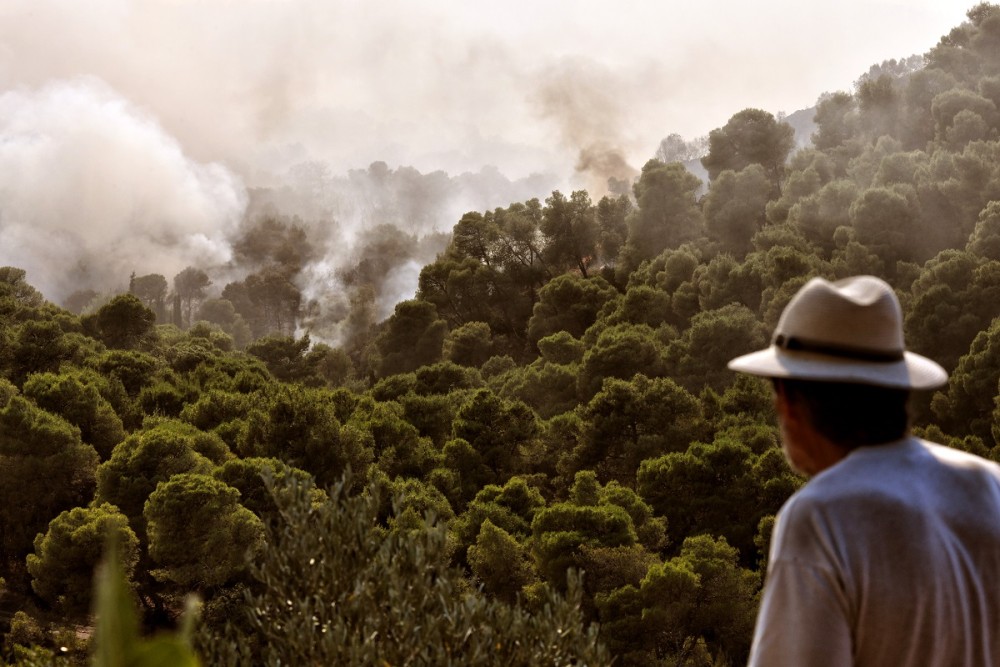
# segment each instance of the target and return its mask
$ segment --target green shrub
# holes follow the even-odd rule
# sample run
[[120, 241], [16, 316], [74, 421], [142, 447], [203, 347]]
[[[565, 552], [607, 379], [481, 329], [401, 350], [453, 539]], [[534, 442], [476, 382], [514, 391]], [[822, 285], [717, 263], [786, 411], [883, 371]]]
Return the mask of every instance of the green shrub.
[[278, 488], [269, 480], [281, 517], [269, 524], [265, 550], [251, 568], [258, 583], [247, 592], [245, 615], [230, 622], [222, 632], [203, 629], [200, 646], [206, 665], [260, 664], [397, 665], [610, 665], [610, 657], [597, 639], [597, 627], [584, 627], [580, 609], [581, 589], [579, 580], [572, 576], [566, 600], [548, 589], [535, 610], [491, 600], [472, 588], [461, 572], [448, 564], [448, 537], [445, 528], [425, 523], [416, 529], [387, 530], [377, 523], [379, 501], [375, 487], [360, 495], [348, 495], [349, 482], [341, 482], [329, 491], [330, 501], [316, 507], [310, 486], [292, 478]]

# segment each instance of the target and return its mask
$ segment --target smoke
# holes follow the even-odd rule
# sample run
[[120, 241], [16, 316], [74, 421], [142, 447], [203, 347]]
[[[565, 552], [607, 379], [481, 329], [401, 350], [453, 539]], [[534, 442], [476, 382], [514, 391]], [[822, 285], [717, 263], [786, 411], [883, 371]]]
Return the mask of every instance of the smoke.
[[[870, 1], [851, 0], [804, 10], [800, 3], [736, 4], [723, 11], [710, 4], [510, 2], [496, 5], [439, 0], [369, 3], [316, 0], [165, 0], [123, 1], [6, 0], [0, 4], [0, 262], [27, 268], [30, 281], [57, 302], [74, 289], [122, 289], [132, 271], [172, 276], [189, 264], [210, 272], [216, 288], [254, 271], [232, 252], [248, 225], [267, 213], [298, 221], [309, 247], [308, 260], [295, 275], [296, 284], [312, 302], [311, 321], [330, 336], [390, 311], [394, 301], [415, 291], [413, 266], [431, 261], [460, 215], [585, 186], [595, 198], [628, 182], [669, 132], [698, 137], [746, 106], [777, 110], [811, 102], [824, 90], [845, 86], [865, 67], [886, 57], [925, 50], [964, 13], [966, 6], [955, 8], [956, 20], [928, 16], [947, 2], [907, 3], [906, 21], [899, 21], [899, 2], [875, 12]], [[380, 277], [350, 282], [378, 246], [373, 230], [387, 226], [413, 243], [395, 252]], [[927, 31], [910, 47], [894, 41], [919, 23]], [[788, 52], [793, 47], [825, 58], [798, 58]], [[845, 67], [839, 79], [816, 65]]]
[[598, 142], [581, 150], [575, 169], [579, 173], [587, 174], [594, 179], [601, 179], [605, 182], [603, 187], [591, 186], [588, 191], [597, 195], [611, 194], [618, 195], [630, 192], [630, 185], [638, 174], [638, 170], [628, 164], [623, 151], [602, 142]]
[[463, 213], [502, 207], [549, 192], [556, 186], [553, 178], [536, 174], [519, 180], [508, 180], [494, 166], [453, 176], [439, 170], [425, 174], [411, 167], [392, 168], [380, 161], [337, 177], [325, 165], [314, 162], [293, 166], [281, 188], [252, 190], [249, 217], [280, 213], [294, 216], [307, 230], [316, 258], [304, 264], [296, 280], [310, 306], [300, 326], [315, 339], [333, 343], [344, 343], [358, 328], [362, 310], [370, 324], [390, 316], [397, 302], [415, 297], [420, 270], [447, 247], [451, 229]]
[[[545, 194], [557, 185], [554, 177], [535, 174], [512, 182], [492, 166], [452, 176], [440, 170], [425, 174], [412, 167], [390, 168], [384, 161], [337, 176], [325, 162], [311, 161], [295, 164], [271, 187], [246, 189], [240, 176], [221, 165], [194, 161], [155, 119], [93, 77], [10, 91], [0, 95], [0, 230], [0, 264], [26, 268], [29, 280], [53, 301], [62, 302], [76, 290], [124, 291], [130, 274], [160, 273], [169, 279], [189, 265], [208, 271], [214, 282], [213, 293], [276, 260], [275, 244], [294, 243], [283, 251], [294, 256], [295, 282], [311, 306], [304, 324], [318, 340], [338, 342], [354, 304], [363, 303], [379, 319], [389, 316], [396, 302], [414, 296], [419, 270], [447, 246], [447, 233], [465, 211], [490, 209]], [[286, 224], [271, 229], [258, 223], [267, 218], [289, 220], [302, 231], [302, 238], [285, 242]]]
[[0, 264], [26, 268], [29, 280], [49, 298], [58, 301], [82, 287], [108, 288], [126, 283], [131, 271], [172, 275], [189, 265], [210, 266], [227, 262], [231, 256], [227, 239], [241, 219], [247, 198], [240, 179], [220, 164], [196, 162], [187, 157], [179, 144], [150, 117], [95, 78], [66, 82], [55, 82], [36, 90], [13, 90], [0, 95], [0, 242]]
[[625, 82], [591, 62], [580, 60], [567, 60], [541, 72], [536, 99], [542, 116], [556, 123], [563, 142], [578, 152], [574, 171], [582, 178], [585, 188], [596, 199], [631, 182], [638, 174], [638, 170], [627, 162], [626, 155], [634, 142], [626, 133], [629, 126], [626, 110], [623, 105]]

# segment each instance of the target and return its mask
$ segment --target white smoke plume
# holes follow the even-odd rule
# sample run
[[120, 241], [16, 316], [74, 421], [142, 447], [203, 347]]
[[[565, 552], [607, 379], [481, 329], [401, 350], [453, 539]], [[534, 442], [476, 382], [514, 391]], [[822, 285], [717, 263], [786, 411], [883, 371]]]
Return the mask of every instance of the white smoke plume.
[[231, 254], [227, 239], [241, 219], [247, 201], [244, 186], [234, 174], [218, 163], [199, 163], [186, 156], [181, 146], [150, 117], [94, 78], [52, 83], [37, 89], [17, 89], [0, 95], [0, 264], [26, 268], [29, 280], [49, 298], [58, 301], [80, 287], [112, 288], [127, 283], [129, 273], [161, 273], [171, 277], [188, 265], [211, 266], [227, 263]]
[[512, 181], [492, 167], [453, 176], [441, 171], [424, 174], [410, 167], [391, 168], [383, 162], [375, 162], [366, 169], [351, 170], [346, 176], [335, 176], [320, 163], [305, 163], [290, 170], [285, 188], [253, 190], [251, 216], [272, 211], [295, 216], [309, 228], [309, 235], [319, 252], [319, 257], [305, 266], [296, 280], [306, 300], [314, 304], [301, 324], [318, 341], [342, 343], [353, 303], [363, 300], [377, 322], [391, 315], [398, 302], [415, 296], [420, 270], [446, 248], [451, 229], [465, 211], [494, 209], [550, 192], [556, 185], [553, 178], [537, 175]]

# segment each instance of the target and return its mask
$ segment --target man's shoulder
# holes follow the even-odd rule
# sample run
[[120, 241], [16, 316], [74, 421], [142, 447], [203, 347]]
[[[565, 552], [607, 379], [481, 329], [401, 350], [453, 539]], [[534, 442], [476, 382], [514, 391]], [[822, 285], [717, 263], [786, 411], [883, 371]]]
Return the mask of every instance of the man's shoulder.
[[994, 462], [971, 453], [915, 437], [908, 437], [896, 442], [882, 445], [860, 447], [853, 451], [839, 463], [813, 478], [804, 488], [813, 487], [813, 492], [870, 484], [884, 487], [886, 483], [899, 476], [911, 477], [920, 470], [942, 467], [971, 472], [978, 471], [1000, 478], [1000, 465]]
[[981, 491], [988, 486], [1000, 495], [1000, 465], [976, 455], [911, 436], [897, 443], [860, 448], [835, 465], [811, 479], [788, 500], [782, 509], [782, 513], [820, 516], [829, 511], [838, 514], [850, 514], [850, 508], [856, 505], [861, 513], [882, 505], [897, 506], [919, 503], [925, 494], [948, 493], [949, 487], [960, 486], [978, 487]]
[[946, 465], [981, 468], [1000, 474], [1000, 464], [972, 453], [930, 441], [914, 438], [926, 451], [940, 462]]
[[950, 478], [974, 485], [985, 485], [1000, 490], [1000, 464], [972, 453], [936, 443], [912, 437], [915, 447], [920, 456], [913, 456], [914, 465], [945, 471]]
[[935, 449], [940, 446], [914, 438], [909, 438], [891, 444], [857, 448], [841, 461], [811, 478], [787, 500], [781, 511], [786, 515], [796, 514], [813, 515], [821, 514], [828, 508], [839, 513], [853, 502], [868, 504], [876, 497], [895, 487], [897, 477], [906, 475], [904, 468], [925, 465], [938, 456]]

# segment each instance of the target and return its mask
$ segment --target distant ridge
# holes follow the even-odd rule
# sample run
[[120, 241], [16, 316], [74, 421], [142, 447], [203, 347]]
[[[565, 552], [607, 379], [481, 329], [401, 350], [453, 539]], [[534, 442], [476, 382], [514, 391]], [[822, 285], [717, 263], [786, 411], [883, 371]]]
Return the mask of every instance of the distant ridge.
[[816, 130], [817, 127], [814, 118], [818, 107], [814, 106], [809, 108], [796, 111], [782, 119], [794, 129], [795, 135], [796, 148], [804, 148], [812, 145], [812, 135]]

